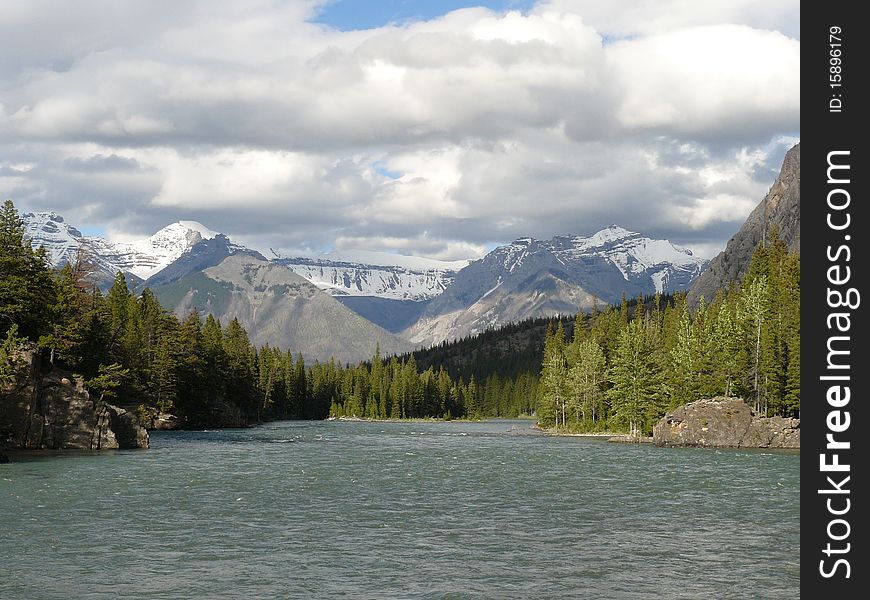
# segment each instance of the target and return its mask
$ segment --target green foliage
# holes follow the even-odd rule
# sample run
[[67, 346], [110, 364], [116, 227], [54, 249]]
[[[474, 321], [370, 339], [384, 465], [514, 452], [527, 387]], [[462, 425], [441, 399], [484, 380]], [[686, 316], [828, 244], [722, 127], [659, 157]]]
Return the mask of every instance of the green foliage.
[[615, 353], [608, 374], [612, 386], [607, 393], [611, 401], [616, 422], [629, 426], [629, 432], [633, 435], [649, 430], [654, 422], [664, 410], [663, 400], [666, 395], [663, 382], [662, 353], [658, 329], [650, 320], [632, 320], [620, 333]]
[[715, 395], [743, 396], [762, 414], [800, 415], [800, 257], [789, 253], [774, 232], [768, 245], [759, 246], [742, 286], [720, 292], [709, 305], [702, 299], [693, 311], [688, 305], [684, 294], [627, 301], [624, 297], [619, 305], [575, 316], [573, 340], [568, 344], [560, 340], [557, 326], [548, 327], [544, 344], [536, 415], [542, 426], [574, 431], [599, 431], [621, 426], [633, 433], [646, 433], [667, 408]]
[[130, 373], [129, 369], [124, 369], [119, 363], [113, 363], [110, 365], [99, 365], [97, 376], [85, 381], [85, 385], [91, 392], [99, 394], [101, 400], [116, 397], [116, 391], [121, 385], [123, 381], [129, 377]]
[[[744, 283], [691, 310], [683, 296], [638, 298], [568, 317], [532, 319], [402, 356], [383, 358], [377, 349], [369, 362], [343, 366], [332, 360], [307, 366], [302, 355], [267, 346], [256, 348], [237, 318], [226, 326], [194, 309], [181, 321], [163, 309], [149, 289], [135, 297], [120, 272], [105, 297], [89, 282], [90, 262], [83, 254], [56, 273], [49, 269], [44, 251], [31, 249], [13, 204], [7, 201], [0, 212], [0, 333], [6, 340], [0, 347], [0, 381], [9, 382], [16, 368], [9, 359], [26, 338], [49, 350], [52, 360], [83, 375], [90, 390], [146, 412], [175, 411], [190, 425], [210, 425], [232, 405], [249, 422], [276, 419], [321, 419], [329, 415], [368, 418], [445, 418], [535, 415], [542, 425], [578, 431], [607, 430], [620, 425], [632, 431], [647, 431], [668, 406], [718, 394], [739, 395], [752, 401], [759, 412], [800, 415], [800, 262], [774, 234], [769, 245], [758, 248]], [[219, 302], [223, 290], [215, 288], [202, 299], [206, 304]]]
[[34, 340], [49, 332], [52, 316], [52, 309], [56, 301], [56, 289], [54, 279], [48, 264], [46, 252], [43, 248], [33, 249], [29, 241], [24, 238], [24, 226], [12, 202], [7, 199], [0, 210], [0, 335], [4, 335], [13, 325], [17, 325], [20, 334]]
[[24, 365], [19, 355], [19, 349], [26, 340], [18, 336], [18, 328], [15, 323], [7, 330], [5, 339], [0, 346], [0, 388], [13, 383], [16, 381], [16, 375]]

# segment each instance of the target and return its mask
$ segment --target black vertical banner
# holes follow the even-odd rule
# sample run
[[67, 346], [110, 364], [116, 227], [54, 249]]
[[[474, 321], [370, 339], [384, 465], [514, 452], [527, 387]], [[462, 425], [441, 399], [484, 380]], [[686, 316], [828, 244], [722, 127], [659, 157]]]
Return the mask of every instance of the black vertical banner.
[[801, 438], [801, 591], [804, 598], [867, 598], [870, 566], [867, 549], [870, 539], [865, 525], [870, 481], [866, 467], [870, 429], [868, 405], [868, 358], [865, 314], [870, 307], [866, 283], [869, 221], [863, 208], [867, 198], [868, 163], [866, 70], [869, 60], [867, 22], [858, 15], [864, 7], [860, 2], [802, 3], [801, 54], [802, 226], [801, 235], [802, 286], [801, 299], [802, 349]]

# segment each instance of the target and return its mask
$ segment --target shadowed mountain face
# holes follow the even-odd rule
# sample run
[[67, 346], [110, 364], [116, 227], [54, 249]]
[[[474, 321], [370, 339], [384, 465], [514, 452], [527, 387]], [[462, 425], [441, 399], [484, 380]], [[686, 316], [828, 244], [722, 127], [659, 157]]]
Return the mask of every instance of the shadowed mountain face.
[[302, 352], [306, 359], [325, 361], [332, 357], [341, 362], [356, 362], [370, 358], [379, 344], [383, 354], [400, 353], [411, 348], [408, 344], [350, 310], [326, 293], [285, 267], [248, 255], [234, 254], [217, 265], [153, 287], [161, 303], [170, 308], [181, 318], [194, 308], [204, 313], [211, 313], [224, 324], [236, 317], [249, 333], [252, 341], [258, 345], [266, 344], [295, 352]]
[[393, 333], [398, 333], [417, 321], [422, 313], [429, 304], [429, 300], [416, 301], [410, 300], [400, 300], [388, 298], [369, 296], [334, 296], [341, 304], [379, 326]]
[[259, 252], [234, 244], [223, 233], [209, 239], [202, 239], [174, 261], [148, 279], [145, 283], [149, 288], [173, 282], [186, 276], [220, 264], [224, 260], [231, 255], [238, 254], [255, 258], [263, 261], [267, 260]]
[[418, 321], [402, 333], [408, 340], [425, 346], [477, 333], [493, 327], [528, 318], [574, 313], [581, 308], [618, 301], [623, 293], [631, 297], [686, 289], [706, 265], [706, 261], [664, 240], [653, 240], [614, 225], [587, 238], [575, 236], [559, 236], [547, 241], [523, 238], [495, 250], [457, 273], [452, 285], [431, 302]]
[[790, 252], [800, 252], [800, 144], [796, 144], [785, 156], [780, 174], [766, 196], [752, 212], [740, 229], [731, 239], [724, 250], [712, 260], [709, 267], [695, 282], [689, 291], [688, 300], [696, 304], [702, 296], [710, 301], [720, 289], [724, 289], [733, 282], [739, 282], [747, 272], [753, 254], [759, 244], [770, 239], [773, 229], [777, 230], [779, 238], [785, 241]]

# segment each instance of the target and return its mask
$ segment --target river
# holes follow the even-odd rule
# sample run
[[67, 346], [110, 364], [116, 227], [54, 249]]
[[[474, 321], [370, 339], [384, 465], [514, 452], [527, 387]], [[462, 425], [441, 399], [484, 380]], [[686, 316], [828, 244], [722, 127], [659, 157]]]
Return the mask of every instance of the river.
[[529, 421], [495, 421], [475, 423], [278, 422], [247, 430], [153, 432], [151, 450], [14, 455], [12, 464], [0, 465], [0, 599], [327, 598], [577, 598], [581, 599], [722, 598], [799, 598], [799, 453], [765, 451], [655, 448], [649, 445], [615, 444], [592, 438], [545, 436], [531, 429]]

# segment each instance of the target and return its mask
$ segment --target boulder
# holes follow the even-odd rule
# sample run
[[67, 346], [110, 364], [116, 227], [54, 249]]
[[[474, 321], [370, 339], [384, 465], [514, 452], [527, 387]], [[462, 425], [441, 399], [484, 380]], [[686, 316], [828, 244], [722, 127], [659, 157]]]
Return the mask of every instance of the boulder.
[[761, 417], [755, 414], [747, 403], [740, 398], [716, 397], [686, 404], [666, 414], [653, 428], [653, 441], [658, 446], [737, 447], [766, 448], [800, 448], [800, 420], [777, 416], [771, 417]]
[[158, 412], [150, 418], [150, 422], [146, 425], [148, 429], [157, 430], [178, 430], [181, 426], [181, 422], [178, 416], [168, 413], [162, 412]]
[[107, 404], [107, 408], [110, 419], [110, 427], [114, 434], [119, 448], [148, 448], [150, 443], [148, 432], [140, 423], [138, 417], [133, 413], [122, 408]]

